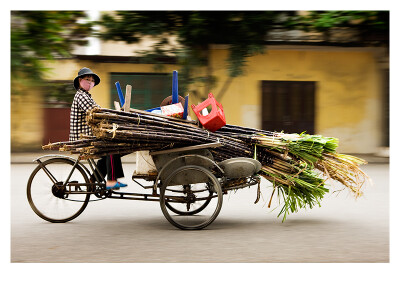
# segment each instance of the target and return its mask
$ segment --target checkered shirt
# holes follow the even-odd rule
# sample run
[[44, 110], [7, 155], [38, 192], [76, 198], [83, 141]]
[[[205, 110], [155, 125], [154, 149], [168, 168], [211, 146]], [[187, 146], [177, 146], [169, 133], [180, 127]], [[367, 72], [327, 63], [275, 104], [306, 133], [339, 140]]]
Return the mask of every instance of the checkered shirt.
[[80, 134], [92, 135], [91, 127], [87, 124], [86, 117], [86, 112], [91, 109], [95, 107], [100, 107], [95, 102], [91, 96], [91, 94], [81, 89], [79, 89], [76, 93], [73, 100], [71, 108], [70, 117], [70, 130], [69, 141], [74, 141], [80, 139]]

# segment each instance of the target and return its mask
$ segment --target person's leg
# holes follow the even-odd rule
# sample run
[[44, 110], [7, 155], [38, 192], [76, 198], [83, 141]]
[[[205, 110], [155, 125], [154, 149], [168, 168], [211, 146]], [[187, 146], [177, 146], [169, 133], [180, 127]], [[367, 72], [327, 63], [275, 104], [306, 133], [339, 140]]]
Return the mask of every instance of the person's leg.
[[[103, 156], [97, 161], [96, 165], [98, 169], [104, 178], [106, 178], [107, 170], [107, 156]], [[94, 176], [94, 174], [92, 174], [90, 178], [91, 182], [94, 182], [96, 180]], [[99, 176], [97, 177], [101, 179], [101, 177]], [[97, 175], [99, 174], [97, 173], [96, 173]]]
[[[120, 155], [110, 155], [108, 156], [107, 157], [107, 164], [106, 162], [107, 168], [107, 186], [113, 186], [117, 183], [117, 179], [125, 176], [124, 175]], [[122, 185], [125, 186], [127, 185]]]
[[124, 177], [124, 173], [123, 171], [122, 164], [121, 160], [120, 155], [110, 155], [108, 156], [107, 157], [107, 180], [116, 180], [119, 178]]

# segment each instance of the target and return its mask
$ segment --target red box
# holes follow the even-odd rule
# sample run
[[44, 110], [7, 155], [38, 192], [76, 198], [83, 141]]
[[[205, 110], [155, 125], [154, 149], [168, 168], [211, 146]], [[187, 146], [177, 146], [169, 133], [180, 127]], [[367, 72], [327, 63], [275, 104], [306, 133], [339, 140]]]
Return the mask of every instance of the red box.
[[[207, 129], [213, 132], [217, 131], [217, 130], [226, 125], [226, 121], [222, 105], [216, 101], [212, 93], [210, 93], [205, 101], [196, 106], [192, 105], [192, 109], [198, 118], [201, 124]], [[208, 107], [210, 105], [212, 106], [212, 110], [208, 115], [204, 116], [200, 113], [203, 109]]]
[[183, 113], [184, 111], [183, 107], [181, 103], [177, 103], [175, 104], [168, 105], [164, 106], [161, 106], [161, 111], [163, 115], [174, 117], [181, 118], [183, 117]]

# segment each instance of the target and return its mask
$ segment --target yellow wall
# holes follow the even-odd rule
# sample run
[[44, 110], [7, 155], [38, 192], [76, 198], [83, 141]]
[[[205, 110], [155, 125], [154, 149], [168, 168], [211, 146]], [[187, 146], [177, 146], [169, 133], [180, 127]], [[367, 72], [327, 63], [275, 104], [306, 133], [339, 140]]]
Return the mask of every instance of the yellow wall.
[[[316, 103], [315, 132], [322, 135], [338, 137], [341, 141], [339, 150], [343, 152], [362, 153], [373, 153], [380, 146], [381, 136], [381, 93], [379, 71], [373, 50], [369, 49], [337, 48], [306, 50], [300, 50], [270, 47], [265, 54], [252, 57], [249, 60], [245, 76], [233, 80], [227, 92], [221, 100], [228, 122], [232, 124], [244, 125], [257, 128], [261, 128], [261, 86], [260, 81], [265, 80], [317, 81]], [[212, 58], [214, 74], [220, 79], [215, 89], [217, 95], [226, 78], [226, 51], [222, 49], [215, 49]]]
[[[226, 49], [220, 47], [212, 49], [211, 60], [211, 67], [213, 74], [217, 79], [217, 84], [210, 91], [198, 86], [194, 86], [189, 90], [180, 89], [180, 93], [185, 95], [192, 90], [196, 90], [200, 94], [213, 93], [222, 104], [227, 118], [227, 123], [252, 127], [261, 128], [261, 80], [287, 80], [316, 81], [316, 103], [315, 132], [327, 136], [338, 137], [341, 142], [339, 150], [346, 153], [374, 153], [380, 145], [381, 135], [382, 100], [381, 95], [380, 71], [377, 65], [374, 50], [370, 49], [340, 48], [311, 48], [268, 47], [267, 53], [249, 58], [245, 75], [234, 79], [222, 98], [218, 97], [227, 78]], [[91, 91], [95, 100], [102, 108], [111, 106], [109, 88], [116, 82], [110, 82], [109, 72], [154, 72], [153, 65], [143, 64], [113, 63], [97, 63], [89, 61], [59, 60], [48, 65], [54, 70], [46, 76], [50, 80], [74, 80], [79, 69], [83, 67], [89, 67], [101, 77], [101, 84]], [[12, 96], [12, 118], [19, 117], [24, 117], [20, 121], [12, 119], [12, 145], [21, 145], [27, 143], [40, 146], [41, 136], [40, 93], [29, 97], [29, 101], [33, 106], [31, 111], [25, 112], [24, 107], [28, 101], [22, 102]], [[197, 104], [201, 100], [192, 93], [189, 104]], [[172, 72], [177, 67], [165, 64], [163, 72]], [[204, 69], [197, 71], [204, 73]]]
[[11, 123], [10, 127], [11, 131], [10, 135], [11, 141], [11, 151], [19, 151], [27, 149], [30, 150], [39, 148], [42, 142], [43, 124], [43, 119], [41, 110], [42, 100], [41, 91], [38, 89], [28, 88], [30, 89], [20, 88], [21, 93], [17, 95], [15, 93], [11, 95]]

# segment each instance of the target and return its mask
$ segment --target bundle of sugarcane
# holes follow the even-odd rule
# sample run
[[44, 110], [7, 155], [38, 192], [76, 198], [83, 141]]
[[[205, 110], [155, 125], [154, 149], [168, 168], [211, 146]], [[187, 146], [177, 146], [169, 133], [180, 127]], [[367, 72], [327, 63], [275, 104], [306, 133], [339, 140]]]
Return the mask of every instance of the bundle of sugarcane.
[[88, 112], [87, 117], [88, 124], [91, 125], [94, 137], [82, 137], [80, 141], [55, 143], [44, 146], [45, 149], [58, 149], [80, 154], [82, 158], [95, 158], [114, 153], [125, 154], [141, 150], [157, 150], [215, 142], [220, 142], [222, 146], [211, 150], [215, 160], [219, 161], [236, 157], [250, 157], [259, 160], [263, 166], [260, 175], [273, 184], [273, 189], [268, 206], [271, 206], [273, 195], [284, 202], [278, 217], [283, 214], [283, 221], [290, 212], [295, 212], [302, 208], [311, 208], [319, 204], [324, 195], [329, 191], [325, 186], [325, 181], [330, 178], [340, 182], [357, 196], [361, 196], [361, 188], [366, 176], [359, 167], [364, 161], [355, 157], [336, 153], [338, 142], [337, 138], [328, 138], [316, 135], [298, 134], [286, 134], [231, 125], [227, 125], [215, 132], [210, 132], [192, 122], [168, 117], [133, 109], [129, 112], [119, 111], [108, 109], [96, 108]]
[[167, 117], [132, 109], [131, 112], [115, 111], [117, 110], [95, 108], [88, 113], [87, 120], [92, 127], [93, 133], [98, 139], [122, 141], [133, 143], [139, 141], [151, 143], [156, 143], [154, 150], [159, 150], [165, 148], [171, 148], [208, 143], [217, 142], [223, 144], [218, 149], [217, 160], [240, 156], [250, 156], [254, 153], [251, 145], [239, 139], [217, 133], [210, 132], [194, 123], [187, 121]]
[[251, 156], [253, 151], [251, 145], [240, 140], [227, 136], [210, 132], [203, 128], [199, 127], [196, 123], [150, 113], [138, 110], [131, 109], [131, 112], [118, 111], [110, 109], [95, 108], [88, 112], [87, 119], [88, 124], [92, 127], [93, 137], [83, 136], [79, 141], [72, 141], [52, 143], [41, 147], [44, 149], [58, 149], [61, 151], [69, 151], [80, 154], [82, 159], [91, 158], [97, 158], [108, 154], [117, 153], [129, 153], [141, 150], [159, 150], [167, 148], [171, 148], [215, 142], [220, 142], [222, 145], [218, 154], [218, 160], [224, 159], [237, 156]]

